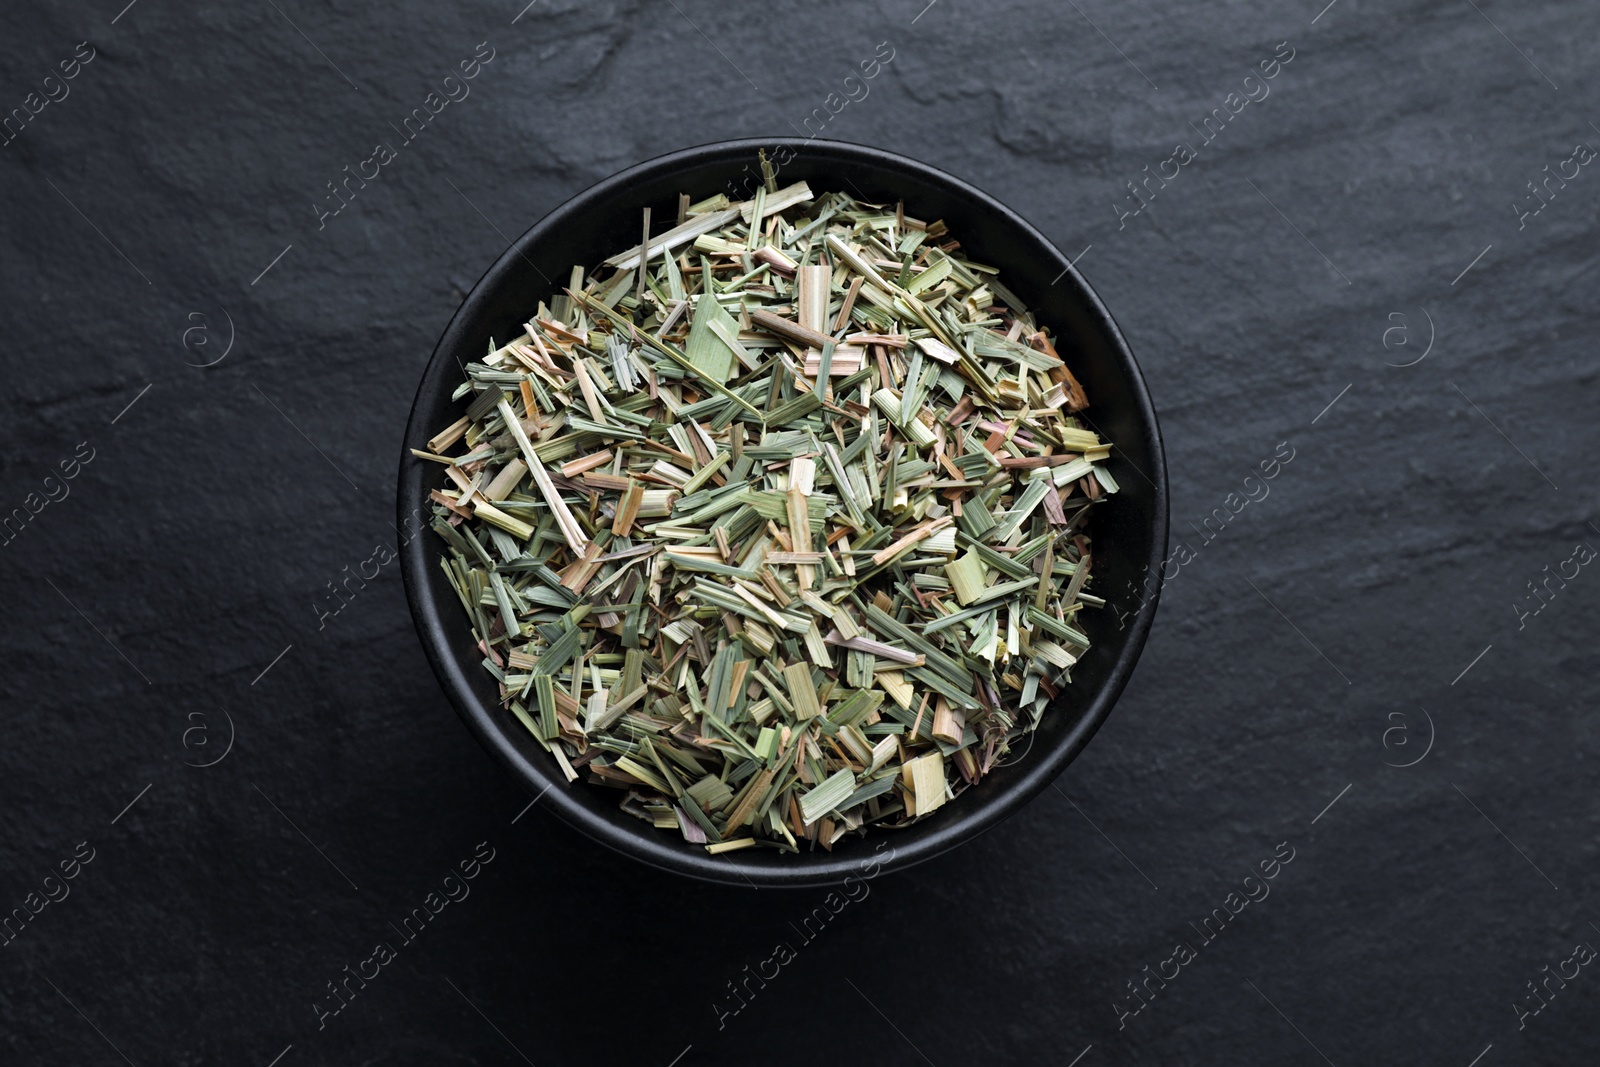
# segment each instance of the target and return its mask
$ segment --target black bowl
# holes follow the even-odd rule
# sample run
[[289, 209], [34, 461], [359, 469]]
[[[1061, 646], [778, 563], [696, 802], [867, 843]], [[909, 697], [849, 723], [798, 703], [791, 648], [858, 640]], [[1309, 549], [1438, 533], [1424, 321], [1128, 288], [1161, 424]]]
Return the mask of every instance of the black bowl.
[[1121, 488], [1093, 516], [1095, 592], [1111, 601], [1104, 610], [1087, 612], [1083, 625], [1093, 643], [1020, 757], [993, 772], [934, 817], [905, 830], [843, 841], [832, 850], [793, 855], [755, 849], [714, 856], [619, 810], [617, 792], [563, 779], [554, 761], [498, 701], [496, 687], [470, 637], [469, 624], [439, 565], [444, 543], [430, 530], [404, 538], [400, 555], [407, 596], [427, 657], [456, 710], [481, 743], [549, 810], [601, 843], [664, 870], [731, 885], [794, 887], [834, 884], [889, 856], [881, 869], [902, 869], [970, 839], [1015, 811], [1057, 777], [1103, 723], [1130, 676], [1153, 621], [1168, 533], [1168, 499], [1164, 458], [1155, 412], [1133, 355], [1105, 307], [1065, 256], [1032, 226], [989, 195], [926, 164], [866, 146], [797, 139], [721, 142], [664, 155], [606, 179], [557, 208], [520, 237], [480, 279], [446, 329], [421, 379], [405, 434], [398, 487], [400, 522], [408, 534], [428, 512], [427, 492], [444, 484], [440, 466], [409, 455], [464, 412], [450, 397], [462, 376], [459, 364], [482, 356], [491, 337], [504, 341], [516, 335], [541, 298], [555, 294], [575, 262], [589, 266], [639, 240], [640, 211], [649, 205], [656, 219], [674, 219], [680, 191], [699, 199], [723, 191], [739, 199], [753, 193], [760, 147], [779, 165], [781, 185], [805, 178], [818, 193], [838, 189], [872, 202], [904, 201], [909, 215], [944, 220], [971, 258], [1000, 268], [1000, 277], [1051, 331], [1090, 398], [1089, 420], [1114, 449], [1109, 465]]

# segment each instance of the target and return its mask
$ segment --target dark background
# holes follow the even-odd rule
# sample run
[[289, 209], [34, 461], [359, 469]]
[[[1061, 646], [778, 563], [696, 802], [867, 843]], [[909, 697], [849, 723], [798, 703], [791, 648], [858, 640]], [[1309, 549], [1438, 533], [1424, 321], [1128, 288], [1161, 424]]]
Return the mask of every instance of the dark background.
[[[1558, 571], [1595, 529], [1596, 173], [1585, 165], [1536, 216], [1528, 183], [1600, 140], [1600, 14], [1592, 4], [1470, 0], [1064, 3], [581, 3], [565, 0], [382, 4], [73, 0], [4, 7], [0, 111], [15, 108], [86, 39], [96, 55], [0, 154], [4, 219], [0, 515], [25, 504], [81, 445], [94, 456], [0, 553], [6, 659], [0, 678], [0, 913], [23, 904], [84, 841], [95, 857], [0, 953], [0, 1061], [22, 1064], [403, 1064], [1024, 1063], [1521, 1064], [1594, 1062], [1600, 977], [1587, 967], [1519, 1029], [1517, 998], [1600, 931], [1593, 689], [1600, 580], [1583, 568], [1534, 613], [1528, 585]], [[924, 159], [992, 191], [1077, 257], [1140, 357], [1167, 436], [1177, 540], [1195, 551], [1167, 583], [1153, 637], [1118, 710], [1059, 785], [985, 837], [912, 871], [881, 876], [740, 1013], [717, 1019], [728, 981], [764, 960], [824, 895], [693, 885], [601, 851], [528, 804], [455, 720], [422, 658], [393, 563], [319, 630], [328, 587], [394, 540], [393, 474], [416, 378], [462, 295], [515, 235], [568, 196], [636, 160], [713, 139], [792, 134], [885, 41], [895, 58], [823, 131]], [[483, 41], [495, 52], [472, 86], [320, 231], [315, 204]], [[316, 1003], [483, 841], [495, 858], [343, 1011], [318, 1023]], [[1296, 857], [1211, 945], [1190, 930], [1285, 841]], [[1286, 40], [1294, 59], [1209, 145], [1193, 128]], [[1295, 458], [1213, 541], [1193, 529], [1283, 442]], [[1126, 986], [1184, 937], [1199, 956], [1119, 1031]], [[1197, 155], [1137, 216], [1125, 186], [1183, 142]]]

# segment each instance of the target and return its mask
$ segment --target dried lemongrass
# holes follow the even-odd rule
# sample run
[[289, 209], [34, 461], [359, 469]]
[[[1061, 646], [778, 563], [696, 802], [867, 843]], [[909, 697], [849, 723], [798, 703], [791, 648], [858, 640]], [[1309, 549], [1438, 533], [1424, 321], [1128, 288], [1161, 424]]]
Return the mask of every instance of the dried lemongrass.
[[791, 851], [925, 818], [984, 778], [1041, 719], [1089, 644], [1081, 613], [1097, 608], [1083, 513], [1118, 487], [1105, 466], [1111, 446], [1073, 416], [1088, 400], [1046, 333], [986, 266], [966, 260], [941, 224], [803, 184], [763, 187], [750, 202], [681, 197], [673, 227], [652, 236], [647, 212], [640, 241], [545, 297], [519, 335], [470, 365], [456, 395], [467, 412], [414, 453], [443, 467], [432, 524], [447, 545], [443, 566], [508, 711], [553, 757], [565, 778], [621, 790], [624, 809], [715, 854], [756, 846]]

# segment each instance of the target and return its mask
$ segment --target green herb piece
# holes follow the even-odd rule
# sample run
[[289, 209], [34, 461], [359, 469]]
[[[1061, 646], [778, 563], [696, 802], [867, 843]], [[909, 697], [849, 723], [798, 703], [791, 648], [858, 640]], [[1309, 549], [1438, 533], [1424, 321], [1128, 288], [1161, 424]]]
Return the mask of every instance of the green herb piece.
[[841, 769], [799, 798], [803, 821], [809, 825], [836, 808], [855, 791], [855, 777], [849, 769]]

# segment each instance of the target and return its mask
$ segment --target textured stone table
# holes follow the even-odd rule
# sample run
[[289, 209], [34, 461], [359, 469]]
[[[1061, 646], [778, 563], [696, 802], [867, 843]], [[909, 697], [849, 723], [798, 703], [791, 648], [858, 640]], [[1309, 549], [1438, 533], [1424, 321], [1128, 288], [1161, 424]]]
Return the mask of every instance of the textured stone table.
[[[4, 536], [0, 910], [22, 909], [0, 954], [0, 1059], [9, 1064], [959, 1064], [1572, 1064], [1600, 1055], [1600, 978], [1573, 947], [1600, 940], [1594, 681], [1600, 582], [1585, 565], [1596, 530], [1596, 68], [1600, 11], [1577, 2], [1263, 2], [742, 4], [477, 0], [445, 5], [64, 0], [0, 12], [5, 127], [0, 513], [28, 516]], [[513, 236], [569, 195], [632, 162], [696, 142], [819, 131], [927, 159], [997, 194], [1077, 257], [1139, 354], [1164, 423], [1174, 495], [1174, 560], [1154, 635], [1116, 714], [1056, 788], [975, 844], [893, 876], [800, 933], [822, 896], [691, 885], [599, 851], [528, 803], [455, 720], [420, 654], [393, 566], [368, 563], [393, 538], [392, 477], [416, 376], [464, 293]], [[407, 139], [402, 122], [466, 60], [476, 75]], [[798, 955], [739, 1005], [726, 986], [761, 968], [781, 940]], [[1274, 455], [1291, 455], [1264, 498], [1237, 504], [1246, 473]], [[327, 586], [364, 567], [379, 574], [335, 614]], [[328, 184], [377, 169], [347, 203]], [[877, 78], [844, 80], [876, 56]]]

